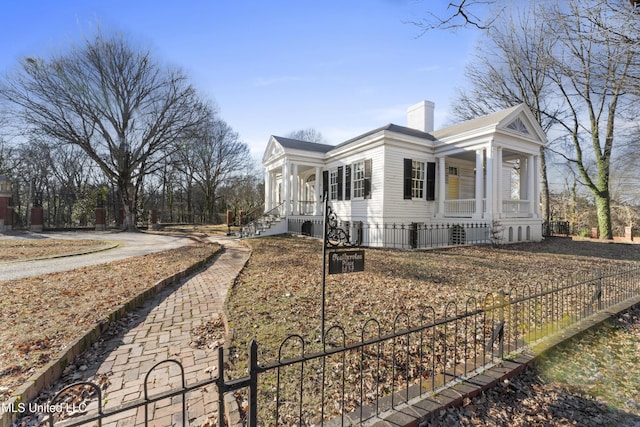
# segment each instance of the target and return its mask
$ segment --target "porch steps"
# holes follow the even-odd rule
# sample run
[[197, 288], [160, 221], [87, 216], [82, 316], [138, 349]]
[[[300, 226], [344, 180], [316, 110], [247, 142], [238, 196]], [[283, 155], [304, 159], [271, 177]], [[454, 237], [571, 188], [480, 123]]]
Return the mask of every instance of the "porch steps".
[[[286, 232], [286, 220], [279, 215], [267, 213], [243, 227], [240, 233], [240, 238], [248, 238], [265, 236], [279, 234]], [[281, 231], [282, 225], [284, 225], [284, 231]]]

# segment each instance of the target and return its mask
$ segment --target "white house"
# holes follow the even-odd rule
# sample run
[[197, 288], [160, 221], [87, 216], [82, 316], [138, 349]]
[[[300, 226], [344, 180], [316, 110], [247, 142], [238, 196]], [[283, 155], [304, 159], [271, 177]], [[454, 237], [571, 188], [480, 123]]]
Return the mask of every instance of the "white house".
[[496, 238], [504, 242], [539, 241], [542, 237], [542, 221], [540, 211], [540, 150], [547, 138], [526, 105], [519, 105], [506, 110], [439, 130], [433, 131], [434, 103], [423, 101], [408, 108], [407, 126], [389, 124], [334, 146], [271, 136], [262, 160], [265, 170], [265, 216], [247, 228], [246, 234], [268, 235], [289, 232], [322, 235], [323, 193], [327, 193], [332, 210], [351, 233], [351, 238], [369, 246], [391, 246], [414, 247], [488, 241]]

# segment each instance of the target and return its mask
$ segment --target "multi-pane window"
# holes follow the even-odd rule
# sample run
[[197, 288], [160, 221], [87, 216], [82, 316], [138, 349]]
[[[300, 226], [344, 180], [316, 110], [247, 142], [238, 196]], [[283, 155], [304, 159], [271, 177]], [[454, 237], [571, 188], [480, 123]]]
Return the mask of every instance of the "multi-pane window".
[[363, 198], [365, 195], [365, 164], [363, 160], [362, 162], [354, 163], [352, 168], [353, 180], [353, 198]]
[[331, 171], [330, 172], [330, 199], [333, 200], [337, 200], [338, 198], [338, 170], [336, 169]]
[[435, 176], [436, 166], [435, 162], [427, 162], [414, 160], [409, 158], [405, 158], [403, 164], [403, 200], [420, 199], [425, 199], [429, 201], [435, 200]]
[[414, 160], [412, 162], [412, 173], [411, 190], [411, 194], [412, 198], [424, 198], [425, 168], [425, 164], [426, 163]]

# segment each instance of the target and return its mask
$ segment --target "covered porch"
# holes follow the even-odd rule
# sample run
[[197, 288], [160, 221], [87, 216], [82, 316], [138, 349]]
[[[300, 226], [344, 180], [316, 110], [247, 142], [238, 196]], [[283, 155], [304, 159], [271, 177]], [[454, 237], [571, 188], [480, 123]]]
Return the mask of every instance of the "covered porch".
[[266, 212], [276, 209], [281, 210], [281, 216], [322, 216], [322, 167], [306, 163], [296, 162], [285, 158], [280, 164], [266, 170], [265, 179], [265, 208]]
[[463, 150], [438, 157], [438, 187], [435, 214], [436, 218], [470, 218], [476, 220], [487, 220], [513, 218], [535, 218], [540, 216], [539, 198], [540, 190], [538, 181], [540, 162], [539, 155], [520, 151], [510, 148], [490, 144], [484, 147], [473, 150]]

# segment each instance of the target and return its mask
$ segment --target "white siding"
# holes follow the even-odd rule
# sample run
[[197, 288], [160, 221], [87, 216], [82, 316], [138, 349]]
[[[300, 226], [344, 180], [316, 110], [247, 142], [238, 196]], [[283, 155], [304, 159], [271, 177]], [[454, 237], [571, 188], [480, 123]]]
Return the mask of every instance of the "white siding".
[[385, 222], [402, 222], [406, 223], [417, 222], [429, 222], [434, 215], [435, 205], [436, 201], [428, 201], [424, 199], [419, 200], [415, 199], [409, 200], [404, 200], [404, 159], [409, 158], [420, 161], [427, 162], [436, 162], [435, 157], [425, 152], [421, 153], [404, 150], [394, 147], [386, 147], [385, 152], [384, 187], [385, 185], [384, 216]]
[[[382, 145], [372, 149], [353, 154], [343, 156], [328, 163], [325, 170], [331, 170], [339, 166], [353, 165], [353, 163], [370, 159], [372, 164], [371, 171], [371, 198], [367, 199], [360, 198], [356, 199], [353, 198], [353, 184], [351, 187], [351, 200], [334, 201], [330, 201], [331, 205], [339, 219], [343, 221], [366, 221], [371, 222], [382, 221], [382, 204], [384, 199], [383, 182], [384, 158], [383, 154], [384, 152]], [[351, 178], [353, 180], [353, 170]]]

